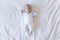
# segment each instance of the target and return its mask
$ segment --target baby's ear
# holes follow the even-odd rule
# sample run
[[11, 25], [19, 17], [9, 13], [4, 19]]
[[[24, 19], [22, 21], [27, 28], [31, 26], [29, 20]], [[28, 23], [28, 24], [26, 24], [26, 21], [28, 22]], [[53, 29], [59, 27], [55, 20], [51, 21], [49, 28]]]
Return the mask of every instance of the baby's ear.
[[21, 9], [21, 13], [24, 13], [25, 12], [24, 9]]

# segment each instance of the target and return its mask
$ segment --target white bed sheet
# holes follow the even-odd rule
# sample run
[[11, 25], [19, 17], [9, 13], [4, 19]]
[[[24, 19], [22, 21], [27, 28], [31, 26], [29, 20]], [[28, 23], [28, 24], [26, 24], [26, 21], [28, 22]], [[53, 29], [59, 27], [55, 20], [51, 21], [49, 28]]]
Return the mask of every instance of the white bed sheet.
[[[40, 14], [40, 26], [39, 29], [37, 30], [37, 33], [36, 33], [36, 40], [60, 40], [60, 0], [40, 0], [39, 4], [40, 3], [41, 6], [41, 14]], [[18, 1], [17, 0], [0, 0], [0, 40], [23, 40], [21, 39], [21, 27], [20, 27], [21, 25], [20, 25], [21, 14], [20, 14], [20, 6], [18, 4], [19, 3], [19, 0]], [[29, 1], [31, 4], [32, 0]], [[34, 0], [37, 1], [37, 0]], [[26, 0], [27, 1], [27, 0]], [[17, 2], [16, 1], [17, 1]], [[38, 4], [38, 3], [37, 3]], [[33, 38], [33, 37], [32, 38]], [[23, 39], [24, 39], [24, 38]], [[34, 40], [35, 40], [35, 39]]]

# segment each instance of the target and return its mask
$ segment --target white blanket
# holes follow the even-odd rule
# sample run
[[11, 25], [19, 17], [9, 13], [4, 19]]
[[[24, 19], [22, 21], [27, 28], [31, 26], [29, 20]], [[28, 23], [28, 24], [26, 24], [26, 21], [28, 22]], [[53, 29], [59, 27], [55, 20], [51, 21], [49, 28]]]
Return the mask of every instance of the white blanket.
[[[36, 40], [60, 40], [60, 0], [30, 0], [29, 2], [28, 0], [25, 0], [26, 2], [31, 3], [34, 1], [35, 2], [35, 1], [39, 1], [39, 2], [37, 2], [36, 4], [39, 4], [41, 6], [41, 10], [40, 10], [41, 12], [39, 17], [40, 18], [40, 21], [39, 21], [40, 22], [40, 25], [38, 29], [35, 36], [36, 36]], [[22, 30], [21, 30], [21, 21], [22, 19], [21, 18], [20, 10], [22, 5], [20, 5], [20, 0], [0, 0], [0, 40], [22, 40], [22, 39], [25, 40], [25, 39], [21, 36], [22, 34], [21, 34]], [[34, 37], [34, 35], [32, 35], [31, 40], [33, 40]], [[27, 38], [26, 40], [29, 39]], [[21, 0], [22, 2], [23, 0]], [[24, 2], [23, 2], [24, 3]], [[21, 20], [20, 19], [21, 19]], [[35, 39], [34, 40], [35, 40]]]

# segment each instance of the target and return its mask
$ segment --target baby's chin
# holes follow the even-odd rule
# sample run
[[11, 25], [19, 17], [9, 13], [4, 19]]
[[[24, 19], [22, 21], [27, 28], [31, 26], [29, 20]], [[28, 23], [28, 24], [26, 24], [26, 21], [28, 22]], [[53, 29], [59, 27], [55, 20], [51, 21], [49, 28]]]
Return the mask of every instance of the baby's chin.
[[33, 11], [26, 11], [27, 14], [28, 12], [28, 14], [32, 12]]

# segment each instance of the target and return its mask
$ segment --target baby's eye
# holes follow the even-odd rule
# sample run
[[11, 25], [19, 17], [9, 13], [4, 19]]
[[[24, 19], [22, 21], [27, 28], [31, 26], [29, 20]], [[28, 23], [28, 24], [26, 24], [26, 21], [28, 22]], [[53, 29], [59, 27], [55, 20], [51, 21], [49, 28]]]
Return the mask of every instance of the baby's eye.
[[27, 7], [26, 9], [28, 9]]

